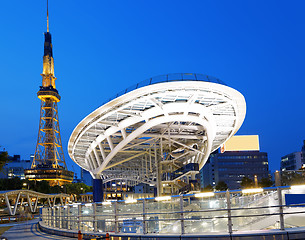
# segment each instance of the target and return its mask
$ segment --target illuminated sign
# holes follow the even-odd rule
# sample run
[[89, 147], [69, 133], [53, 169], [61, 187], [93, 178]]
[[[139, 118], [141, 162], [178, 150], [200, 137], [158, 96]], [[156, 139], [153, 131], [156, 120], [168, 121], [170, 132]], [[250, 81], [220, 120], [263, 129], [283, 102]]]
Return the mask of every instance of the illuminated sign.
[[259, 139], [258, 135], [236, 135], [232, 137], [226, 142], [221, 147], [221, 153], [225, 152], [226, 151], [258, 151], [260, 150], [259, 145]]

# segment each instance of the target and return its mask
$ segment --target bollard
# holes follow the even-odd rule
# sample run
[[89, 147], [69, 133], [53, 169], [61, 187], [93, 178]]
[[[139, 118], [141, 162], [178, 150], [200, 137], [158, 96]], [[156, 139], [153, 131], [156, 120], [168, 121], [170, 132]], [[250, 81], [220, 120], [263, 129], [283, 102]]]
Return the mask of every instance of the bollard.
[[110, 238], [109, 233], [106, 233], [106, 237], [105, 238], [106, 240], [110, 240]]
[[78, 240], [82, 240], [83, 238], [81, 231], [79, 229], [78, 234]]

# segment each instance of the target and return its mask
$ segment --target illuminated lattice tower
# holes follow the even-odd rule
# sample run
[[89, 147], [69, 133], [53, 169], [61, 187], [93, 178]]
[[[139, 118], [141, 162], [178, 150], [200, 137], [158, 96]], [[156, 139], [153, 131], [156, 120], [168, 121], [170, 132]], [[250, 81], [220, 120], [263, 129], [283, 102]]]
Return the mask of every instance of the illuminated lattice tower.
[[38, 137], [34, 158], [31, 167], [31, 169], [25, 170], [26, 178], [30, 180], [46, 180], [50, 182], [50, 185], [61, 185], [68, 182], [72, 182], [74, 173], [67, 170], [62, 147], [59, 124], [57, 103], [59, 102], [61, 98], [55, 86], [54, 64], [51, 35], [49, 31], [49, 25], [48, 23], [47, 32], [45, 32], [44, 52], [43, 61], [42, 85], [36, 96], [41, 100], [40, 115], [40, 119]]

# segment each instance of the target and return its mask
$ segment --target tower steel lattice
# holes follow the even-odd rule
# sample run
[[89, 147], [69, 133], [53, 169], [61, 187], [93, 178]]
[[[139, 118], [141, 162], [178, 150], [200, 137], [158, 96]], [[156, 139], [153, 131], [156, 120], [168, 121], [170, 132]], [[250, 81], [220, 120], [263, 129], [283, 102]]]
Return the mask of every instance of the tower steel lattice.
[[44, 33], [45, 37], [44, 46], [43, 67], [42, 78], [42, 84], [37, 94], [38, 98], [41, 100], [40, 115], [38, 138], [34, 158], [30, 169], [25, 171], [26, 178], [30, 180], [45, 180], [49, 181], [51, 185], [57, 184], [61, 185], [66, 182], [72, 182], [74, 173], [67, 170], [68, 169], [65, 162], [60, 133], [57, 102], [58, 103], [61, 98], [55, 85], [56, 78], [54, 74], [54, 60], [53, 56], [51, 35], [49, 31], [48, 10], [47, 11], [47, 32]]

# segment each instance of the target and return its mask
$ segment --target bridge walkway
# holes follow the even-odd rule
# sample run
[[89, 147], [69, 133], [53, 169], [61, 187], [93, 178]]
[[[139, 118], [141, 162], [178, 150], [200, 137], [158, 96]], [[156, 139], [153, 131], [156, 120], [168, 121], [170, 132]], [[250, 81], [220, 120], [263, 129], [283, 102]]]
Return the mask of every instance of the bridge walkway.
[[57, 235], [52, 235], [41, 231], [38, 226], [38, 219], [36, 219], [24, 223], [18, 224], [16, 224], [2, 235], [1, 237], [4, 237], [8, 239], [8, 240], [12, 239], [17, 240], [31, 239], [32, 240], [71, 240], [76, 238], [65, 237]]

